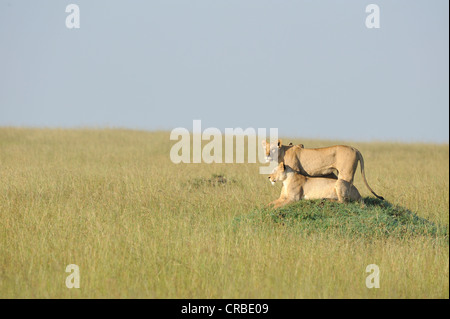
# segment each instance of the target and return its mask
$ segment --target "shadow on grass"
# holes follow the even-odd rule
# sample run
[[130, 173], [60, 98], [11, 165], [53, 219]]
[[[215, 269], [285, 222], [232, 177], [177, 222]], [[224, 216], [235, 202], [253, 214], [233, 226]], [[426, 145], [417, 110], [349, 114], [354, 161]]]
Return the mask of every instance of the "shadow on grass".
[[407, 209], [375, 198], [366, 197], [360, 202], [341, 203], [324, 200], [304, 200], [276, 209], [264, 207], [247, 214], [236, 217], [233, 222], [235, 228], [247, 223], [256, 227], [285, 227], [292, 231], [306, 234], [315, 233], [324, 233], [347, 237], [383, 238], [392, 237], [404, 238], [418, 236], [428, 236], [441, 239], [448, 244], [448, 225], [438, 225], [419, 216]]

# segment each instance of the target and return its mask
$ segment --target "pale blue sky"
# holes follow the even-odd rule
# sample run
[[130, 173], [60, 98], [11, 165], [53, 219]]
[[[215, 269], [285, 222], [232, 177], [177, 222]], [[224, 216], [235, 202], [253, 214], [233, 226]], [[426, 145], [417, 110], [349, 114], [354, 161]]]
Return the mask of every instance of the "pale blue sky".
[[[367, 1], [245, 0], [75, 1], [34, 1], [0, 0], [0, 126], [77, 127], [122, 127], [150, 130], [184, 127], [191, 130], [193, 119], [201, 119], [203, 127], [279, 128], [279, 135], [295, 137], [345, 139], [360, 141], [373, 140], [448, 142], [449, 132], [449, 5], [447, 0]], [[381, 29], [367, 29], [365, 25], [365, 6], [371, 3], [379, 4], [381, 12]], [[81, 14], [81, 28], [69, 30], [65, 25], [65, 6], [71, 3], [79, 4]]]

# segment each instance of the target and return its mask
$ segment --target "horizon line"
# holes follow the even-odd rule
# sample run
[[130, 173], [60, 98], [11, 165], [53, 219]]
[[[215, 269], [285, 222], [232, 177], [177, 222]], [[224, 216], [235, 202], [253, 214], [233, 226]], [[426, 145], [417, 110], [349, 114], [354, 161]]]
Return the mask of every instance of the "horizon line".
[[[138, 131], [151, 133], [162, 132], [170, 133], [174, 129], [181, 127], [178, 127], [171, 129], [158, 128], [154, 129], [149, 129], [136, 127], [116, 126], [99, 125], [95, 126], [89, 125], [65, 126], [21, 125], [0, 125], [0, 129], [21, 129], [25, 130], [27, 129], [50, 130], [74, 130], [78, 131], [83, 130], [119, 130]], [[340, 138], [336, 138], [324, 136], [318, 136], [314, 137], [308, 136], [287, 135], [283, 134], [278, 136], [281, 139], [302, 139], [326, 141], [348, 141], [358, 143], [388, 143], [411, 144], [422, 144], [449, 145], [449, 138], [443, 141], [427, 140], [421, 140], [409, 141], [401, 139], [377, 139], [379, 138], [366, 139]], [[191, 130], [188, 130], [190, 134], [202, 134], [200, 133], [195, 133]], [[224, 130], [218, 129], [224, 135], [225, 135]], [[248, 128], [242, 128], [244, 131]], [[236, 133], [232, 135], [239, 136]], [[241, 134], [245, 136], [247, 134]]]

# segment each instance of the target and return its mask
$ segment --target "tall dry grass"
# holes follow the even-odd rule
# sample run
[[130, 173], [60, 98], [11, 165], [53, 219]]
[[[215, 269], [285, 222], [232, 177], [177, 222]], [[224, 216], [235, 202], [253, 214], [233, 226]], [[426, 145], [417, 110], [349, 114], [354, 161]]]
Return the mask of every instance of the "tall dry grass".
[[[72, 130], [0, 128], [0, 297], [5, 298], [449, 298], [449, 243], [439, 243], [429, 237], [368, 239], [364, 238], [344, 238], [336, 234], [313, 233], [306, 235], [291, 232], [284, 226], [258, 227], [247, 225], [233, 227], [233, 218], [252, 211], [278, 197], [280, 188], [271, 186], [266, 177], [258, 174], [260, 164], [173, 164], [168, 157], [172, 143], [167, 132], [150, 132], [105, 129], [99, 130], [86, 129]], [[449, 144], [441, 145], [386, 143], [372, 143], [349, 143], [361, 151], [365, 159], [366, 175], [372, 188], [392, 203], [404, 206], [419, 216], [449, 228]], [[77, 264], [81, 269], [81, 289], [68, 289], [65, 285], [67, 264]], [[366, 266], [374, 263], [380, 267], [380, 289], [369, 289], [365, 286]], [[346, 142], [340, 141], [291, 140], [309, 148]], [[355, 183], [364, 196], [370, 196], [357, 172]], [[215, 173], [225, 176], [227, 182], [214, 182]]]

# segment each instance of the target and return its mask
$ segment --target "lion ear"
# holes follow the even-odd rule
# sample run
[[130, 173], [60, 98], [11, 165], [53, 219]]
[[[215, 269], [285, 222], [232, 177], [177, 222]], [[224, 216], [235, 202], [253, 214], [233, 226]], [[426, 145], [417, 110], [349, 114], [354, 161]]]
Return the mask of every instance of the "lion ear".
[[278, 139], [278, 148], [281, 148], [282, 142], [282, 140], [280, 139]]
[[262, 140], [262, 146], [265, 147], [266, 147], [267, 142], [265, 141], [267, 140]]
[[280, 170], [284, 171], [285, 167], [284, 162], [280, 162], [278, 166]]
[[293, 143], [291, 142], [290, 141], [289, 146], [293, 146]]

